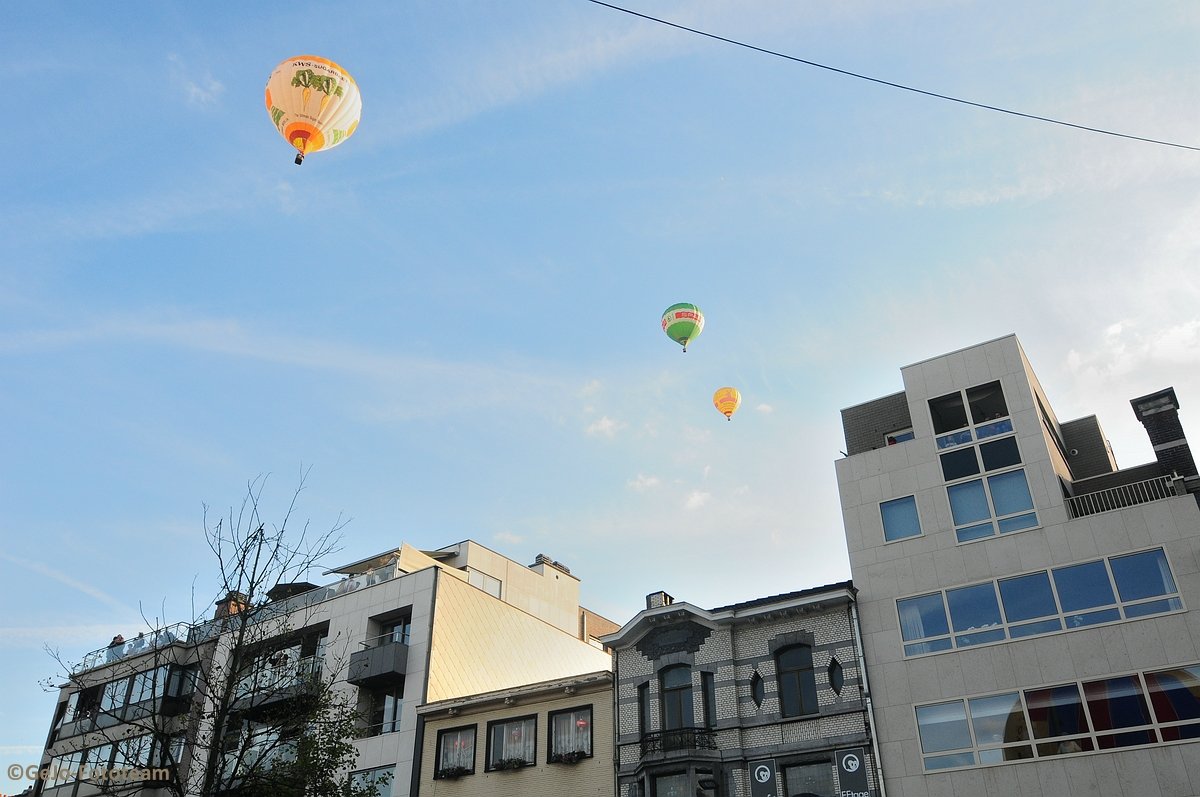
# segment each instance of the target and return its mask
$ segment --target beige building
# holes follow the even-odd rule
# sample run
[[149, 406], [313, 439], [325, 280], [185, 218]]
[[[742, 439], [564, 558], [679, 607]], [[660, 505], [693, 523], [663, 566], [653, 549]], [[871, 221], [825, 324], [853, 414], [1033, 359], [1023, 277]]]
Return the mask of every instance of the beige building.
[[1018, 340], [1011, 335], [900, 368], [904, 390], [842, 410], [848, 456], [836, 463], [851, 569], [859, 605], [887, 797], [1093, 795], [1120, 797], [1189, 797], [1200, 794], [1200, 616], [1200, 516], [1197, 471], [1179, 419], [1179, 402], [1170, 387], [1131, 400], [1131, 410], [1148, 432], [1157, 460], [1120, 469], [1095, 415], [1065, 420], [1056, 415]]
[[611, 673], [605, 670], [568, 678], [551, 680], [463, 697], [432, 702], [416, 709], [424, 724], [420, 772], [420, 794], [450, 797], [610, 797], [613, 793], [613, 697]]
[[[245, 680], [248, 724], [255, 708], [295, 696], [315, 674], [329, 680], [355, 704], [363, 717], [355, 778], [372, 780], [388, 775], [383, 797], [410, 795], [420, 774], [415, 765], [420, 744], [419, 705], [609, 669], [610, 658], [587, 628], [607, 629], [612, 624], [578, 606], [579, 582], [566, 567], [543, 556], [527, 567], [469, 540], [437, 550], [424, 552], [407, 545], [329, 572], [343, 577], [332, 585], [291, 584], [272, 589], [275, 612], [287, 634], [263, 641], [262, 667]], [[214, 655], [213, 667], [220, 668], [225, 642], [216, 619], [100, 650], [84, 659], [62, 691], [42, 762], [58, 771], [101, 770], [138, 760], [159, 761], [170, 744], [184, 780], [194, 785], [198, 776], [181, 736], [137, 732], [137, 718], [157, 706], [182, 714], [193, 704], [208, 700], [202, 689], [190, 690], [185, 674], [204, 652]], [[87, 797], [101, 790], [86, 777], [67, 776], [40, 783], [40, 793], [54, 797]], [[113, 739], [133, 735], [137, 744], [113, 744]]]

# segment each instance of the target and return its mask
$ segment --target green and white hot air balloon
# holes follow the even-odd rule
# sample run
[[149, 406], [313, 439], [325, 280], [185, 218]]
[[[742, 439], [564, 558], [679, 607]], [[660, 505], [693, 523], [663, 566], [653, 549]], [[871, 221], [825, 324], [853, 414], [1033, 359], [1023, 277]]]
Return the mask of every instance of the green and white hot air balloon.
[[704, 326], [704, 316], [696, 305], [688, 303], [679, 303], [671, 306], [663, 314], [661, 323], [664, 332], [673, 340], [682, 345], [685, 353], [688, 343], [700, 335]]

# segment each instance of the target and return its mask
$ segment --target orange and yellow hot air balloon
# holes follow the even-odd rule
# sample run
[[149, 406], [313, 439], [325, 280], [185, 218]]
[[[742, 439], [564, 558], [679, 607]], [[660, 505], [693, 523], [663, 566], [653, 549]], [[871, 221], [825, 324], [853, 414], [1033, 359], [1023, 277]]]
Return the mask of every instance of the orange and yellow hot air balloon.
[[736, 388], [730, 387], [721, 387], [713, 394], [713, 403], [717, 410], [724, 414], [728, 420], [731, 420], [732, 416], [738, 409], [741, 403], [741, 397], [740, 393]]
[[[360, 120], [362, 103], [356, 82], [342, 67], [332, 61], [318, 56], [306, 55], [287, 59], [277, 66], [269, 78], [265, 92], [266, 108], [278, 131], [298, 152], [295, 162], [299, 166], [307, 154], [336, 146], [354, 134]], [[311, 102], [316, 94], [319, 102]]]

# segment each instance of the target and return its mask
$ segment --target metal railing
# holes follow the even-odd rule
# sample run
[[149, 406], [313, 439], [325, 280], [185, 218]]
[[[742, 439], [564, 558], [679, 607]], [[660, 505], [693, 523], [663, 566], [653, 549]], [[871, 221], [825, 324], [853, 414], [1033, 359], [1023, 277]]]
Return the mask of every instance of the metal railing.
[[1067, 498], [1067, 506], [1072, 518], [1112, 511], [1127, 507], [1156, 501], [1175, 496], [1174, 476], [1160, 476], [1154, 478], [1071, 497]]
[[716, 749], [715, 731], [705, 728], [687, 727], [667, 730], [661, 732], [646, 734], [641, 738], [641, 754], [643, 758], [649, 754], [679, 750]]
[[180, 622], [148, 634], [140, 633], [135, 637], [92, 652], [84, 656], [74, 670], [75, 673], [168, 646], [175, 642], [184, 642], [188, 641], [191, 624]]
[[310, 683], [322, 673], [322, 656], [314, 655], [289, 662], [284, 660], [277, 664], [269, 664], [257, 669], [238, 682], [235, 688], [235, 699], [239, 700], [254, 695], [263, 695]]

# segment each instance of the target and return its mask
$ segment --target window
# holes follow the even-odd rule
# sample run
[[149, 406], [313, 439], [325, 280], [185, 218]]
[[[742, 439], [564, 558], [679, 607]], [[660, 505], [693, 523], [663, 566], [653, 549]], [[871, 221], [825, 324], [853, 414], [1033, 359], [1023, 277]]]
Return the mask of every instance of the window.
[[893, 541], [914, 536], [918, 536], [922, 533], [914, 495], [883, 502], [880, 505], [885, 541]]
[[487, 765], [485, 770], [509, 769], [534, 764], [536, 760], [536, 716], [531, 716], [514, 719], [488, 722]]
[[382, 624], [381, 629], [381, 643], [391, 642], [405, 644], [410, 644], [411, 630], [411, 618], [406, 616], [401, 619]]
[[898, 600], [897, 609], [905, 656], [913, 656], [987, 643], [1049, 633], [1182, 610], [1183, 605], [1163, 549], [1158, 549], [1096, 560]]
[[885, 445], [893, 445], [911, 440], [915, 438], [913, 428], [909, 427], [904, 429], [894, 431], [885, 435]]
[[649, 734], [651, 727], [651, 720], [649, 690], [649, 683], [647, 682], [639, 685], [637, 689], [638, 701], [640, 731], [642, 735]]
[[660, 682], [662, 725], [663, 731], [694, 726], [691, 672], [687, 665], [676, 665], [664, 669], [660, 674]]
[[113, 768], [118, 770], [131, 769], [142, 769], [150, 767], [151, 759], [152, 737], [149, 733], [129, 738], [120, 740], [115, 743], [115, 756], [113, 762]]
[[926, 771], [1034, 759], [1200, 738], [1200, 665], [1146, 672], [1024, 690], [917, 707], [915, 711]]
[[800, 644], [781, 649], [776, 655], [776, 662], [781, 715], [787, 717], [800, 716], [817, 712], [818, 707], [813, 667], [811, 646]]
[[836, 793], [833, 784], [833, 766], [828, 762], [791, 765], [783, 767], [784, 797], [833, 797]]
[[562, 761], [574, 761], [580, 758], [592, 756], [592, 706], [588, 706], [552, 712], [548, 716], [549, 733], [548, 760], [552, 763]]
[[716, 709], [715, 676], [714, 672], [703, 671], [701, 674], [701, 681], [703, 706], [704, 726], [708, 728], [714, 728], [717, 722]]
[[399, 684], [371, 692], [370, 712], [366, 732], [368, 736], [380, 735], [400, 731], [400, 719], [403, 690], [403, 685]]
[[752, 675], [749, 682], [751, 698], [755, 704], [756, 708], [760, 708], [765, 698], [765, 684], [761, 674], [755, 671]]
[[655, 776], [653, 797], [693, 797], [689, 792], [691, 784], [690, 776], [687, 772]]
[[392, 783], [394, 776], [394, 766], [388, 766], [352, 773], [350, 780], [351, 786], [356, 789], [374, 788], [377, 797], [392, 797]]
[[439, 730], [437, 741], [437, 757], [434, 778], [454, 777], [473, 773], [475, 768], [475, 755], [476, 725]]
[[128, 703], [134, 704], [160, 697], [165, 693], [168, 676], [168, 666], [163, 666], [156, 669], [136, 674], [133, 678]]

